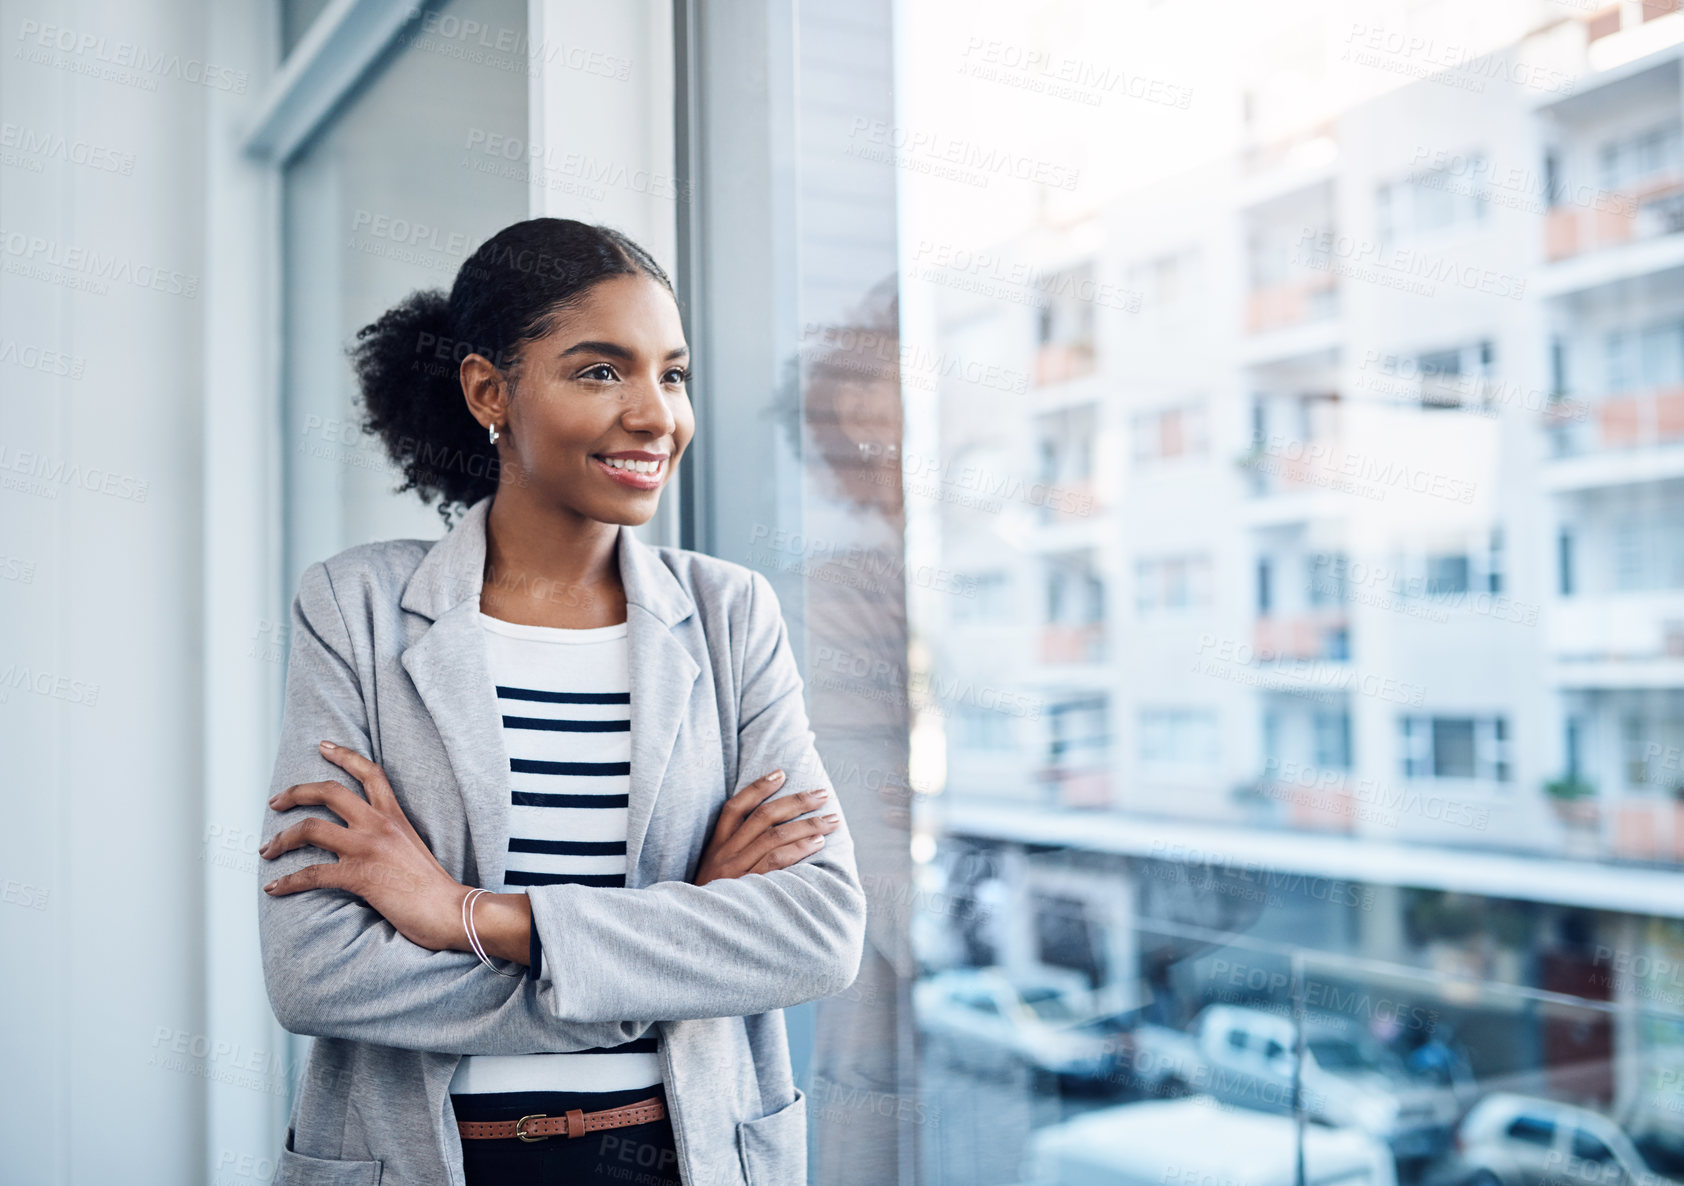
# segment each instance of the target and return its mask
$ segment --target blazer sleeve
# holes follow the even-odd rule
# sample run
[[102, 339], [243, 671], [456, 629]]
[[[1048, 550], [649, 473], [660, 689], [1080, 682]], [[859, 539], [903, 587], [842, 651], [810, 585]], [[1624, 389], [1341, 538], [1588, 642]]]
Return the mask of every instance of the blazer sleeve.
[[[603, 1022], [629, 1014], [673, 1020], [758, 1014], [840, 992], [855, 980], [862, 958], [866, 902], [856, 869], [853, 843], [844, 819], [820, 850], [786, 869], [711, 882], [705, 887], [673, 880], [635, 889], [563, 885], [527, 887], [546, 956], [539, 994], [555, 1017], [581, 1023]], [[777, 768], [788, 774], [780, 796], [831, 784], [818, 757], [803, 700], [803, 686], [774, 590], [762, 575], [752, 572], [741, 662], [737, 789]], [[823, 812], [841, 811], [833, 795]]]
[[[327, 887], [274, 898], [260, 889], [263, 883], [307, 865], [337, 859], [330, 851], [307, 845], [259, 864], [258, 917], [262, 964], [271, 1007], [284, 1028], [294, 1033], [445, 1053], [500, 1054], [579, 1051], [616, 1045], [642, 1036], [652, 1023], [603, 1018], [594, 1024], [562, 1020], [540, 1001], [534, 978], [496, 975], [469, 952], [431, 951], [411, 942], [361, 898], [347, 891]], [[325, 738], [373, 755], [366, 705], [352, 657], [350, 638], [325, 565], [318, 562], [305, 571], [291, 609], [291, 642], [280, 740], [269, 795], [302, 782], [339, 780], [357, 791], [357, 782], [320, 755], [316, 743]], [[265, 805], [261, 833], [264, 840], [311, 814], [341, 823], [325, 806], [306, 805], [279, 813]]]

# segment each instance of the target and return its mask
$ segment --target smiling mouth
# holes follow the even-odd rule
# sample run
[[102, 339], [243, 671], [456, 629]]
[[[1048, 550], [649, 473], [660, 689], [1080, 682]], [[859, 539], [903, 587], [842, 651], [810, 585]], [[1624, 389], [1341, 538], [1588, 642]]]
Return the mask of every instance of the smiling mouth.
[[637, 490], [654, 490], [662, 485], [667, 475], [670, 458], [665, 455], [643, 454], [618, 454], [614, 455], [592, 455], [592, 459], [604, 473], [617, 482]]

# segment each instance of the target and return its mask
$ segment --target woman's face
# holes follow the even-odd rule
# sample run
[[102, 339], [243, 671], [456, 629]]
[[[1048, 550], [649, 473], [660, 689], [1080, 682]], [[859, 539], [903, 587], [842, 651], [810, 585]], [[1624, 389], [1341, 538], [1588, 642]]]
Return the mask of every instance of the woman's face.
[[614, 276], [593, 284], [581, 302], [559, 314], [551, 333], [523, 347], [518, 378], [498, 444], [507, 482], [521, 482], [545, 501], [602, 523], [640, 525], [653, 517], [663, 488], [694, 433], [694, 415], [687, 392], [688, 351], [674, 298], [661, 283], [641, 274]]

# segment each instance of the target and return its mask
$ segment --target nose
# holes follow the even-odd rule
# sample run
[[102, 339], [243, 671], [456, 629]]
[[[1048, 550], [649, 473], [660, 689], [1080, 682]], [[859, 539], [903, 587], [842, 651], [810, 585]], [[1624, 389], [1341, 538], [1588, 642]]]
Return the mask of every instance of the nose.
[[647, 382], [629, 385], [628, 405], [622, 413], [622, 424], [628, 431], [659, 437], [671, 435], [676, 429], [677, 421], [658, 383]]

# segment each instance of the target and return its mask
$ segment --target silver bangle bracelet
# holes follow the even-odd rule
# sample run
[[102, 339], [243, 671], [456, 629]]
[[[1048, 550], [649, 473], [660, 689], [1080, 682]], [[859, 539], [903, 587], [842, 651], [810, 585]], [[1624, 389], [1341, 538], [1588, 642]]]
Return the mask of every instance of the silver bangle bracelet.
[[465, 895], [462, 904], [463, 923], [464, 929], [473, 950], [483, 964], [500, 975], [512, 977], [525, 975], [524, 969], [510, 972], [497, 968], [486, 953], [480, 940], [473, 922], [473, 905], [479, 896], [492, 891], [481, 888], [474, 888]]

